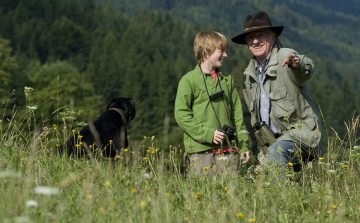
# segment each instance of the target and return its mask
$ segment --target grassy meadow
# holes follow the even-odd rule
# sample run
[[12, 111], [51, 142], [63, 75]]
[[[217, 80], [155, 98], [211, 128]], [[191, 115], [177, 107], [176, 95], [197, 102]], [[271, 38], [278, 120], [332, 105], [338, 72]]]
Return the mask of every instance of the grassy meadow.
[[[358, 134], [359, 126], [359, 117], [355, 117], [347, 124], [348, 134], [345, 139], [329, 138], [325, 155], [317, 161], [308, 164], [304, 169], [300, 184], [293, 182], [287, 178], [280, 182], [276, 180], [276, 173], [257, 170], [247, 173], [247, 167], [242, 166], [238, 178], [232, 178], [226, 174], [215, 178], [203, 177], [191, 179], [184, 174], [183, 149], [170, 145], [159, 149], [157, 138], [150, 135], [139, 139], [130, 138], [130, 142], [136, 140], [142, 141], [138, 146], [132, 144], [118, 155], [116, 162], [106, 158], [93, 159], [89, 158], [75, 159], [56, 155], [55, 149], [82, 126], [72, 126], [72, 120], [69, 115], [77, 113], [69, 111], [61, 116], [61, 123], [39, 127], [33, 113], [37, 109], [30, 100], [26, 110], [20, 118], [11, 117], [0, 121], [0, 222], [160, 222], [322, 222], [360, 222], [360, 195], [359, 184], [360, 150]], [[6, 101], [0, 109], [3, 118], [7, 107]], [[290, 166], [287, 176], [292, 174]]]

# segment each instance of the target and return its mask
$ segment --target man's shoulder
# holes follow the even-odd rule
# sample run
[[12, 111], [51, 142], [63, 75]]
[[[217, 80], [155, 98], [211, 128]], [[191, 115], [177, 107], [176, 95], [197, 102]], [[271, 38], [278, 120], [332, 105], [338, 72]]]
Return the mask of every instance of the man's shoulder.
[[253, 57], [248, 64], [248, 65], [245, 69], [244, 74], [249, 74], [255, 72], [255, 60]]

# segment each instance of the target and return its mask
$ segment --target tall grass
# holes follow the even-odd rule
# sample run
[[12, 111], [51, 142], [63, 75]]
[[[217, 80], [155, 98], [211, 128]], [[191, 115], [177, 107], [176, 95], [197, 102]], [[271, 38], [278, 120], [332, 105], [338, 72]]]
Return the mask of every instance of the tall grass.
[[[356, 222], [360, 220], [359, 172], [360, 150], [357, 134], [359, 127], [359, 117], [355, 117], [347, 124], [348, 134], [345, 139], [330, 138], [325, 156], [318, 161], [307, 164], [300, 184], [285, 180], [278, 183], [270, 174], [258, 173], [251, 177], [241, 174], [236, 178], [225, 175], [214, 178], [203, 177], [191, 179], [184, 174], [183, 149], [170, 146], [166, 148], [158, 148], [157, 138], [150, 136], [135, 140], [143, 140], [138, 147], [133, 145], [121, 152], [118, 163], [105, 158], [97, 160], [87, 159], [75, 159], [58, 156], [52, 150], [73, 134], [71, 130], [77, 128], [69, 125], [66, 119], [72, 111], [64, 114], [62, 124], [39, 128], [33, 115], [34, 107], [30, 104], [25, 114], [17, 121], [14, 114], [9, 118], [1, 117], [0, 172], [0, 222]], [[246, 167], [242, 166], [242, 172], [246, 172]]]

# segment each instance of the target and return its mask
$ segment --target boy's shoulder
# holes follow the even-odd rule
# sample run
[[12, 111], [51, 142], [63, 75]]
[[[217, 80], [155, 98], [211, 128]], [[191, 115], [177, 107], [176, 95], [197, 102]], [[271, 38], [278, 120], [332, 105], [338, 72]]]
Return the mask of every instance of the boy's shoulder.
[[199, 70], [196, 66], [194, 69], [188, 72], [184, 75], [183, 75], [181, 79], [192, 79], [196, 78], [201, 77], [201, 73], [200, 68]]

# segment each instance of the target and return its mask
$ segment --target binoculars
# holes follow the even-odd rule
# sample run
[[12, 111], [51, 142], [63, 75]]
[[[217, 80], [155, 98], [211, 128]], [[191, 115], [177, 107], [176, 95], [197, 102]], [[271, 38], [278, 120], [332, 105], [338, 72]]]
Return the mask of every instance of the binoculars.
[[253, 132], [258, 143], [258, 147], [262, 150], [264, 154], [266, 154], [268, 150], [268, 147], [272, 145], [275, 141], [276, 143], [276, 139], [274, 135], [268, 127], [265, 121], [263, 121], [256, 123], [253, 127]]
[[222, 129], [218, 129], [218, 131], [225, 133], [228, 137], [231, 142], [234, 138], [235, 127], [233, 126], [224, 125]]

